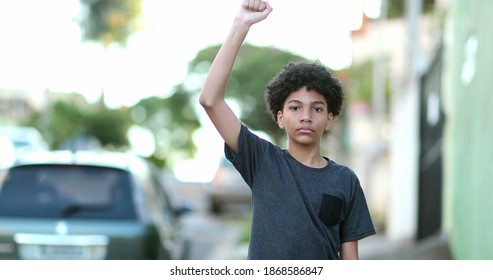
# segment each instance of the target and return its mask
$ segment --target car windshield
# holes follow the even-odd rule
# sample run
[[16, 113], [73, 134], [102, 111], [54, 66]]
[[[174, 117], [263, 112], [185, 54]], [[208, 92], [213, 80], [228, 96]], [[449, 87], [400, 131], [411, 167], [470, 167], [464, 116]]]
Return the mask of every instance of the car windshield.
[[132, 200], [132, 195], [130, 183], [130, 177], [127, 172], [117, 169], [90, 166], [62, 165], [34, 165], [32, 166], [20, 166], [12, 168], [5, 176], [4, 181], [0, 183], [0, 217], [72, 218], [76, 219], [135, 219], [136, 215]]

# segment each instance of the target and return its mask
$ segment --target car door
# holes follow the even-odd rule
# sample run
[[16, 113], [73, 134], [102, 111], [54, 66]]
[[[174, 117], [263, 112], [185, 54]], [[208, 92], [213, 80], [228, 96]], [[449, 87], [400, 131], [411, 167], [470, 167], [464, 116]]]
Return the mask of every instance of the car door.
[[155, 198], [156, 200], [156, 204], [161, 215], [159, 216], [161, 220], [160, 223], [162, 227], [161, 230], [166, 235], [164, 239], [171, 253], [173, 259], [182, 259], [187, 257], [188, 251], [188, 247], [187, 238], [181, 224], [175, 208], [172, 204], [166, 189], [159, 177], [154, 173], [152, 177], [153, 184], [156, 194]]

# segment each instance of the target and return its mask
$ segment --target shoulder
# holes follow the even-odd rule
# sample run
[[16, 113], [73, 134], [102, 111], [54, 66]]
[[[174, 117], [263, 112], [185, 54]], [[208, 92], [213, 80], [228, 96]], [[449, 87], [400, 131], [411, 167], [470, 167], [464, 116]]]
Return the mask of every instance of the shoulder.
[[348, 178], [358, 179], [356, 174], [354, 171], [354, 170], [347, 166], [336, 162], [334, 160], [330, 160], [330, 167], [332, 170], [332, 172], [337, 172], [340, 176]]
[[269, 135], [261, 131], [258, 131], [252, 130], [245, 125], [243, 123], [241, 126], [239, 140], [239, 146], [246, 145], [259, 145], [269, 149], [273, 148], [276, 149], [280, 149], [278, 146], [273, 143]]
[[247, 158], [251, 159], [255, 158], [259, 159], [274, 151], [280, 152], [281, 150], [278, 146], [272, 143], [268, 135], [264, 133], [257, 131], [253, 131], [244, 124], [241, 124], [241, 127], [238, 142], [238, 154], [232, 153], [227, 147], [226, 151], [227, 157], [231, 160], [235, 158]]
[[330, 174], [344, 192], [348, 192], [350, 194], [360, 191], [362, 187], [359, 179], [355, 171], [351, 168], [345, 165], [341, 164], [331, 161], [330, 168]]

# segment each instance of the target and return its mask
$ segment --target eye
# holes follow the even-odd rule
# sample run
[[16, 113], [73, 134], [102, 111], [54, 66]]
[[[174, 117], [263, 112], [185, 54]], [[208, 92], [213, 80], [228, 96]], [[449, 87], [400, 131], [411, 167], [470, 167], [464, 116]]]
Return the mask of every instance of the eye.
[[300, 110], [300, 106], [292, 106], [288, 108], [290, 109], [289, 110], [293, 111], [297, 111]]
[[319, 113], [324, 111], [325, 110], [321, 107], [317, 107], [313, 109], [314, 111]]

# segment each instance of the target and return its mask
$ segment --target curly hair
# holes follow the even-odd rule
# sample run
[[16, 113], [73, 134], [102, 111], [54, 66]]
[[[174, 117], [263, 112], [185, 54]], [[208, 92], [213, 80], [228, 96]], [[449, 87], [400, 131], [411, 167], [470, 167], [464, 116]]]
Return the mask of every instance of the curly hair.
[[340, 114], [342, 108], [342, 104], [344, 100], [344, 95], [340, 81], [326, 68], [318, 61], [312, 62], [301, 61], [297, 62], [291, 61], [283, 67], [283, 69], [267, 84], [265, 92], [265, 100], [268, 112], [270, 113], [274, 121], [277, 121], [277, 112], [282, 111], [284, 103], [289, 95], [293, 92], [305, 86], [308, 91], [314, 89], [324, 96], [328, 107], [328, 111], [332, 113], [334, 117]]

